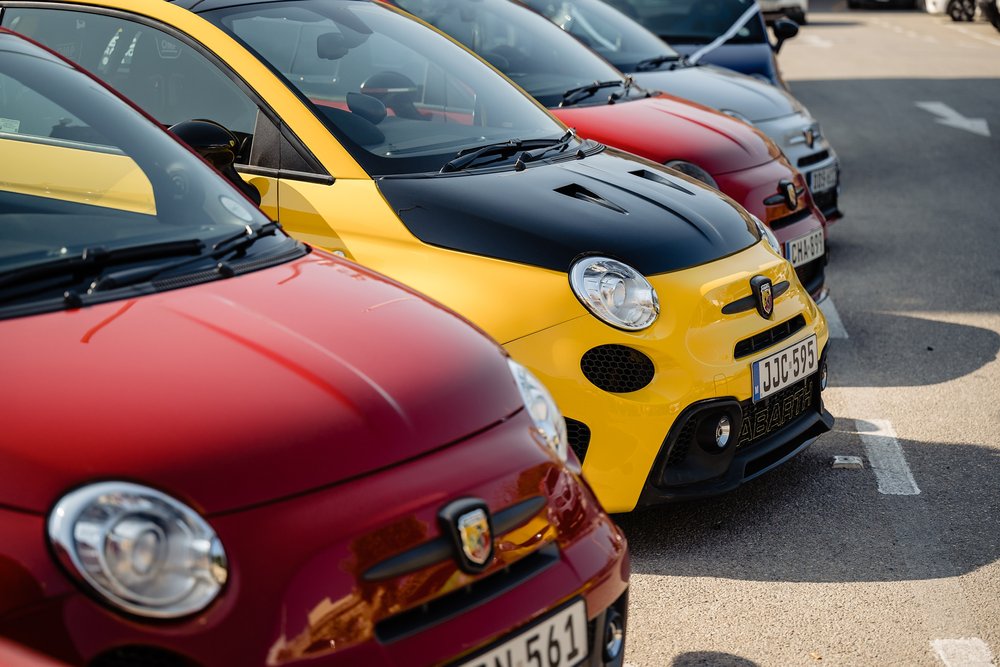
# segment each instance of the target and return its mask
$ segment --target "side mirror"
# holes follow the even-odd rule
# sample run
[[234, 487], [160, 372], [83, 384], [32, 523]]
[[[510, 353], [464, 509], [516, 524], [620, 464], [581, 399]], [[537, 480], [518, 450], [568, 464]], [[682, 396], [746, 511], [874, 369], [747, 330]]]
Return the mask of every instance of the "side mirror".
[[168, 129], [171, 132], [214, 167], [244, 194], [257, 204], [261, 204], [261, 196], [258, 190], [240, 177], [234, 166], [239, 143], [235, 135], [223, 126], [211, 120], [188, 120], [175, 124]]
[[207, 120], [189, 120], [175, 124], [168, 129], [176, 136], [217, 169], [221, 171], [235, 163], [238, 141], [234, 135], [220, 124]]
[[778, 18], [773, 25], [773, 31], [776, 38], [776, 42], [773, 47], [775, 53], [779, 52], [782, 46], [785, 41], [794, 37], [798, 34], [799, 30], [798, 24], [791, 20], [786, 18]]

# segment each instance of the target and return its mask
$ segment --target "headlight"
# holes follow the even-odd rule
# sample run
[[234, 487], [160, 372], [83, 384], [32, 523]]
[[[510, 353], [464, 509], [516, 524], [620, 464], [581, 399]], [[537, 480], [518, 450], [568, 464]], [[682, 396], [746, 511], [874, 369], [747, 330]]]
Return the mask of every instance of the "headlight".
[[534, 424], [533, 434], [541, 444], [552, 449], [563, 463], [567, 460], [567, 447], [568, 439], [565, 421], [548, 390], [527, 368], [508, 358], [509, 366], [526, 408]]
[[215, 599], [227, 579], [228, 565], [221, 543], [209, 525], [193, 510], [161, 492], [139, 485], [122, 482], [106, 482], [83, 487], [61, 498], [48, 518], [48, 537], [65, 566], [114, 606], [136, 615], [155, 618], [175, 618], [200, 611]]
[[706, 184], [718, 190], [718, 185], [712, 176], [702, 168], [695, 164], [689, 162], [677, 160], [666, 163], [666, 167], [674, 169]]
[[720, 109], [721, 113], [748, 124], [753, 125], [752, 121], [742, 114], [736, 111], [727, 109]]
[[600, 257], [585, 257], [574, 264], [570, 271], [570, 282], [575, 295], [595, 316], [614, 327], [631, 331], [640, 330], [651, 326], [659, 315], [659, 303], [656, 291], [643, 275], [633, 268], [616, 260]]
[[783, 254], [781, 244], [770, 228], [769, 228], [758, 218], [755, 215], [751, 214], [761, 236], [771, 247], [777, 254], [783, 257]]

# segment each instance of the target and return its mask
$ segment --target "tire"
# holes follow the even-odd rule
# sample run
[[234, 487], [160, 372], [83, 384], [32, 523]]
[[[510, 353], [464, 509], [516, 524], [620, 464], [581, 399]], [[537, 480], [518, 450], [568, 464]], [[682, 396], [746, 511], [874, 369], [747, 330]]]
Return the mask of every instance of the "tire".
[[860, 8], [861, 5], [860, 0], [848, 0], [848, 8], [851, 9], [856, 9]]

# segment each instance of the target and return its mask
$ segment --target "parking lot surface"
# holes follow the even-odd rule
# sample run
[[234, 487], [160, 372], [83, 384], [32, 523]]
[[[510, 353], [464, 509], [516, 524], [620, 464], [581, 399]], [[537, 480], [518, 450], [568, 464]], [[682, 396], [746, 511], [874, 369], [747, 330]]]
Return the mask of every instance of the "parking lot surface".
[[[819, 119], [842, 160], [844, 219], [830, 227], [828, 281], [832, 296], [823, 306], [834, 327], [827, 406], [837, 418], [836, 428], [791, 463], [725, 497], [617, 517], [630, 539], [633, 559], [627, 662], [634, 666], [753, 665], [940, 665], [974, 667], [1000, 664], [1000, 312], [1000, 34], [985, 22], [953, 23], [946, 17], [905, 10], [847, 10], [844, 0], [813, 0], [807, 26], [783, 48], [779, 60], [792, 91]], [[838, 456], [858, 457], [857, 464], [833, 465]]]

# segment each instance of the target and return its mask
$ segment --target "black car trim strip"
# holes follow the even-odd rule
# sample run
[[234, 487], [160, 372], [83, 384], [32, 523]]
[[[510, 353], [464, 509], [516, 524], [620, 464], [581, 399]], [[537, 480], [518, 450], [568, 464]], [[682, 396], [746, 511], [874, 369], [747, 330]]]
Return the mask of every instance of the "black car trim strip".
[[[362, 574], [362, 580], [370, 582], [374, 582], [397, 577], [416, 571], [448, 559], [452, 555], [453, 544], [447, 537], [443, 536], [426, 542], [372, 566]], [[497, 538], [522, 525], [540, 512], [547, 502], [543, 496], [534, 496], [495, 513], [492, 518]]]
[[[729, 315], [745, 312], [756, 308], [756, 300], [752, 294], [725, 305], [722, 309], [722, 313]], [[783, 281], [773, 285], [772, 289], [773, 299], [776, 299], [785, 293], [790, 287], [789, 281]]]

